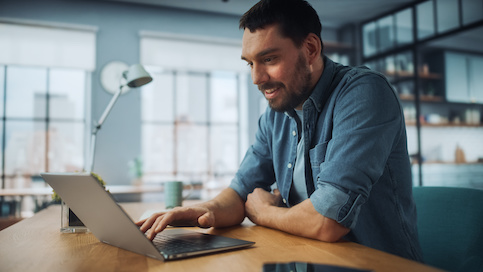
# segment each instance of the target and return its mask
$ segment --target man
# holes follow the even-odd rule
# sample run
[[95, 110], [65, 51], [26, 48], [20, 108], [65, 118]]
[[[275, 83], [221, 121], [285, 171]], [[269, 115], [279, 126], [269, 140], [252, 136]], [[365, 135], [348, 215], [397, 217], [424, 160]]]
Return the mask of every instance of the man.
[[[176, 208], [166, 213], [158, 213], [138, 223], [151, 239], [168, 225], [192, 225], [204, 227], [225, 227], [241, 223], [246, 216], [254, 223], [293, 234], [328, 242], [335, 242], [344, 239], [356, 242], [410, 259], [422, 261], [417, 235], [415, 206], [412, 197], [412, 184], [404, 120], [398, 97], [383, 76], [367, 69], [344, 67], [323, 56], [323, 44], [320, 37], [321, 25], [317, 14], [305, 0], [261, 0], [240, 19], [240, 28], [244, 29], [242, 49], [242, 58], [250, 66], [252, 79], [271, 105], [261, 117], [255, 142], [249, 149], [231, 185], [212, 200], [196, 206]], [[275, 182], [278, 189], [269, 192]]]

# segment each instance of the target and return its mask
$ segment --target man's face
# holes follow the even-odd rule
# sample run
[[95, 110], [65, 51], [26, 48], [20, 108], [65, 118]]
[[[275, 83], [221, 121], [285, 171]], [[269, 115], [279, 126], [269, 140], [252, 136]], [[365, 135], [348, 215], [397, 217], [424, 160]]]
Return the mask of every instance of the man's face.
[[311, 73], [305, 56], [301, 48], [297, 48], [291, 39], [282, 37], [279, 33], [276, 25], [272, 25], [252, 32], [246, 28], [244, 32], [242, 47], [242, 59], [246, 61], [251, 68], [251, 74], [253, 83], [257, 85], [260, 90], [268, 101], [271, 108], [277, 111], [286, 111], [294, 108], [301, 109], [304, 101], [310, 96], [311, 91]]

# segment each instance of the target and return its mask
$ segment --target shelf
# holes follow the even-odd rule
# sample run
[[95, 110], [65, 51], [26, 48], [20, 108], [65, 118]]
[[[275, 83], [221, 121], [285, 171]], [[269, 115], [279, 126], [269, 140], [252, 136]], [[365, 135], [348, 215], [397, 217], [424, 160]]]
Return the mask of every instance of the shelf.
[[[445, 102], [445, 101], [444, 97], [440, 96], [424, 95], [420, 95], [420, 101], [425, 102]], [[413, 101], [415, 100], [415, 96], [411, 94], [400, 94], [399, 96], [401, 100], [406, 101]]]
[[[414, 73], [409, 71], [385, 71], [384, 74], [389, 77], [409, 78], [410, 78], [414, 77]], [[423, 79], [442, 79], [442, 77], [440, 74], [432, 73], [425, 73], [421, 72], [418, 74], [418, 78]]]

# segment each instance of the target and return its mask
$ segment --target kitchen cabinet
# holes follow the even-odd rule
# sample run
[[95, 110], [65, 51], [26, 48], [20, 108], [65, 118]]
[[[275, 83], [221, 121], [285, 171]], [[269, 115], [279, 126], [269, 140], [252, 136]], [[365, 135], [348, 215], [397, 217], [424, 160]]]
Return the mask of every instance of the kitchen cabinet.
[[446, 100], [450, 102], [469, 103], [483, 103], [483, 56], [480, 55], [449, 52], [444, 53], [445, 63], [446, 95]]

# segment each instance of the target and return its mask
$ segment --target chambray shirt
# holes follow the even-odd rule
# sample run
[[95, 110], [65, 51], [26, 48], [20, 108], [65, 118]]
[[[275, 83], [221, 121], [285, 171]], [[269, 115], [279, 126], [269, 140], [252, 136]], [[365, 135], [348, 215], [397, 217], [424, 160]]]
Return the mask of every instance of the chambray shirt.
[[[303, 128], [294, 111], [280, 113], [268, 108], [259, 120], [259, 126], [254, 144], [249, 148], [230, 186], [244, 199], [256, 188], [263, 188], [268, 191], [275, 182], [287, 207], [291, 206], [290, 190], [292, 186], [294, 165], [296, 158], [299, 129], [303, 129], [304, 137], [307, 190], [310, 200], [317, 211], [324, 216], [335, 220], [351, 230], [344, 238], [351, 241], [417, 261], [422, 261], [422, 255], [418, 239], [416, 220], [416, 209], [412, 194], [412, 180], [410, 164], [407, 149], [407, 142], [404, 117], [398, 97], [384, 76], [365, 68], [354, 68], [344, 67], [324, 57], [325, 67], [323, 73], [311, 95], [303, 105]], [[329, 90], [332, 82], [341, 69], [347, 71], [330, 94]]]

